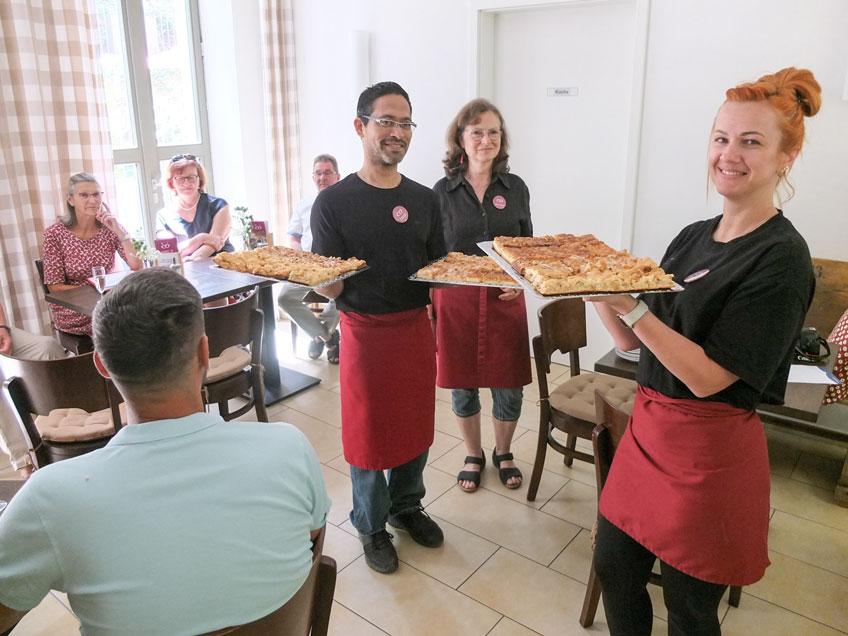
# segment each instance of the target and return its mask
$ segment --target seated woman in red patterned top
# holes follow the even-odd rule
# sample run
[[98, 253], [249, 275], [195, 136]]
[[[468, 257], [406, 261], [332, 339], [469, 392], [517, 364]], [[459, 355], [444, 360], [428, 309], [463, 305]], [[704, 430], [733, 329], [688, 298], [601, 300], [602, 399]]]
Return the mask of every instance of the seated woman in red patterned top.
[[[134, 270], [141, 269], [142, 263], [135, 251], [129, 234], [113, 215], [102, 198], [103, 193], [95, 177], [87, 173], [78, 173], [70, 176], [66, 204], [68, 209], [58, 222], [45, 229], [43, 236], [44, 283], [51, 292], [71, 289], [87, 283], [94, 267], [103, 266], [108, 273], [113, 269], [115, 262], [115, 251]], [[50, 305], [55, 327], [61, 331], [74, 334], [91, 334], [91, 321], [89, 317], [57, 305]]]

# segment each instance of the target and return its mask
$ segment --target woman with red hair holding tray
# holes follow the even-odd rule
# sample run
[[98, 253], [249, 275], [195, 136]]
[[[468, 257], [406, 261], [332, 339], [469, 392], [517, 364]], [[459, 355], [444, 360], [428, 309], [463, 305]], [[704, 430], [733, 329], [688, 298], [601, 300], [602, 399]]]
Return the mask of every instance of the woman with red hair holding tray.
[[759, 403], [782, 403], [793, 349], [815, 289], [808, 245], [773, 201], [779, 185], [788, 185], [787, 175], [803, 144], [804, 118], [815, 115], [821, 104], [821, 88], [809, 70], [789, 68], [728, 90], [714, 122], [709, 149], [709, 178], [724, 201], [720, 216], [688, 225], [670, 244], [660, 265], [686, 288], [681, 293], [648, 295], [639, 300], [625, 294], [591, 299], [620, 350], [641, 346], [637, 395], [628, 429], [618, 449], [600, 501], [595, 567], [603, 588], [604, 605], [611, 633], [633, 636], [651, 633], [652, 609], [646, 586], [654, 560], [660, 559], [665, 603], [668, 609], [669, 634], [721, 634], [717, 609], [726, 587], [748, 585], [761, 579], [769, 563], [767, 552], [770, 477], [764, 430], [755, 410]]

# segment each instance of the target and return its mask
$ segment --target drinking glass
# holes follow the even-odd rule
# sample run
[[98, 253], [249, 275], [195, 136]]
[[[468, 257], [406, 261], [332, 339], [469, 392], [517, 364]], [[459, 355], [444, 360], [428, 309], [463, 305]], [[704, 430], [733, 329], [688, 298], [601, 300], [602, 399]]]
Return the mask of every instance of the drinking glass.
[[92, 268], [92, 279], [97, 290], [101, 295], [104, 293], [106, 285], [106, 272], [105, 267], [99, 266]]

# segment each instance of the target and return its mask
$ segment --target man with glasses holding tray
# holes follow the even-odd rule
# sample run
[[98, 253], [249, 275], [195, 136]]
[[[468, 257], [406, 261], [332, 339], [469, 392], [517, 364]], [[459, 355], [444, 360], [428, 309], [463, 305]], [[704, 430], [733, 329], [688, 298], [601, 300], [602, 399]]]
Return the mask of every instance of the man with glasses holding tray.
[[322, 295], [336, 299], [341, 315], [344, 351], [340, 363], [343, 453], [349, 464], [353, 490], [352, 523], [359, 533], [369, 567], [384, 574], [397, 570], [398, 558], [385, 524], [407, 531], [415, 542], [430, 548], [443, 544], [442, 529], [422, 511], [421, 501], [425, 493], [422, 473], [434, 435], [435, 397], [435, 342], [425, 308], [429, 303], [429, 289], [407, 279], [421, 267], [445, 254], [439, 207], [433, 191], [400, 175], [397, 165], [405, 156], [414, 128], [408, 94], [395, 82], [382, 82], [366, 89], [359, 97], [354, 127], [363, 144], [364, 160], [360, 170], [319, 194], [312, 209], [313, 252], [326, 256], [366, 259], [370, 268], [358, 276], [317, 289]]

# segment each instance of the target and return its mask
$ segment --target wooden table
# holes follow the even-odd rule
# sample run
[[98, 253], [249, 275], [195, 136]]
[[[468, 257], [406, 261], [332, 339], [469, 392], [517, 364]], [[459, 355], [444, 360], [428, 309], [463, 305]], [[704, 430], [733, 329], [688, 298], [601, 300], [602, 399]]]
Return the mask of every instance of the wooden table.
[[[276, 316], [271, 285], [280, 281], [215, 267], [210, 259], [184, 263], [184, 275], [198, 291], [205, 303], [258, 288], [258, 301], [264, 315], [262, 354], [262, 363], [264, 367], [265, 403], [270, 405], [320, 383], [320, 379], [280, 365], [277, 357], [275, 336]], [[71, 309], [82, 314], [91, 316], [100, 297], [97, 291], [88, 284], [69, 290], [48, 293], [44, 296], [48, 301]]]
[[[830, 421], [818, 421], [827, 384], [788, 383], [783, 405], [762, 404], [756, 409], [763, 422], [794, 430], [817, 437], [848, 444], [848, 422], [838, 421], [834, 418]], [[595, 363], [594, 371], [628, 379], [635, 379], [637, 364], [619, 357], [613, 349]], [[842, 505], [848, 505], [848, 458], [846, 458], [841, 475], [836, 485], [836, 501]], [[831, 345], [832, 354], [824, 366], [831, 372], [836, 360], [837, 346]]]
[[[0, 480], [0, 499], [9, 503], [14, 496], [24, 485], [25, 481], [21, 480]], [[0, 514], [4, 513], [0, 510]]]

